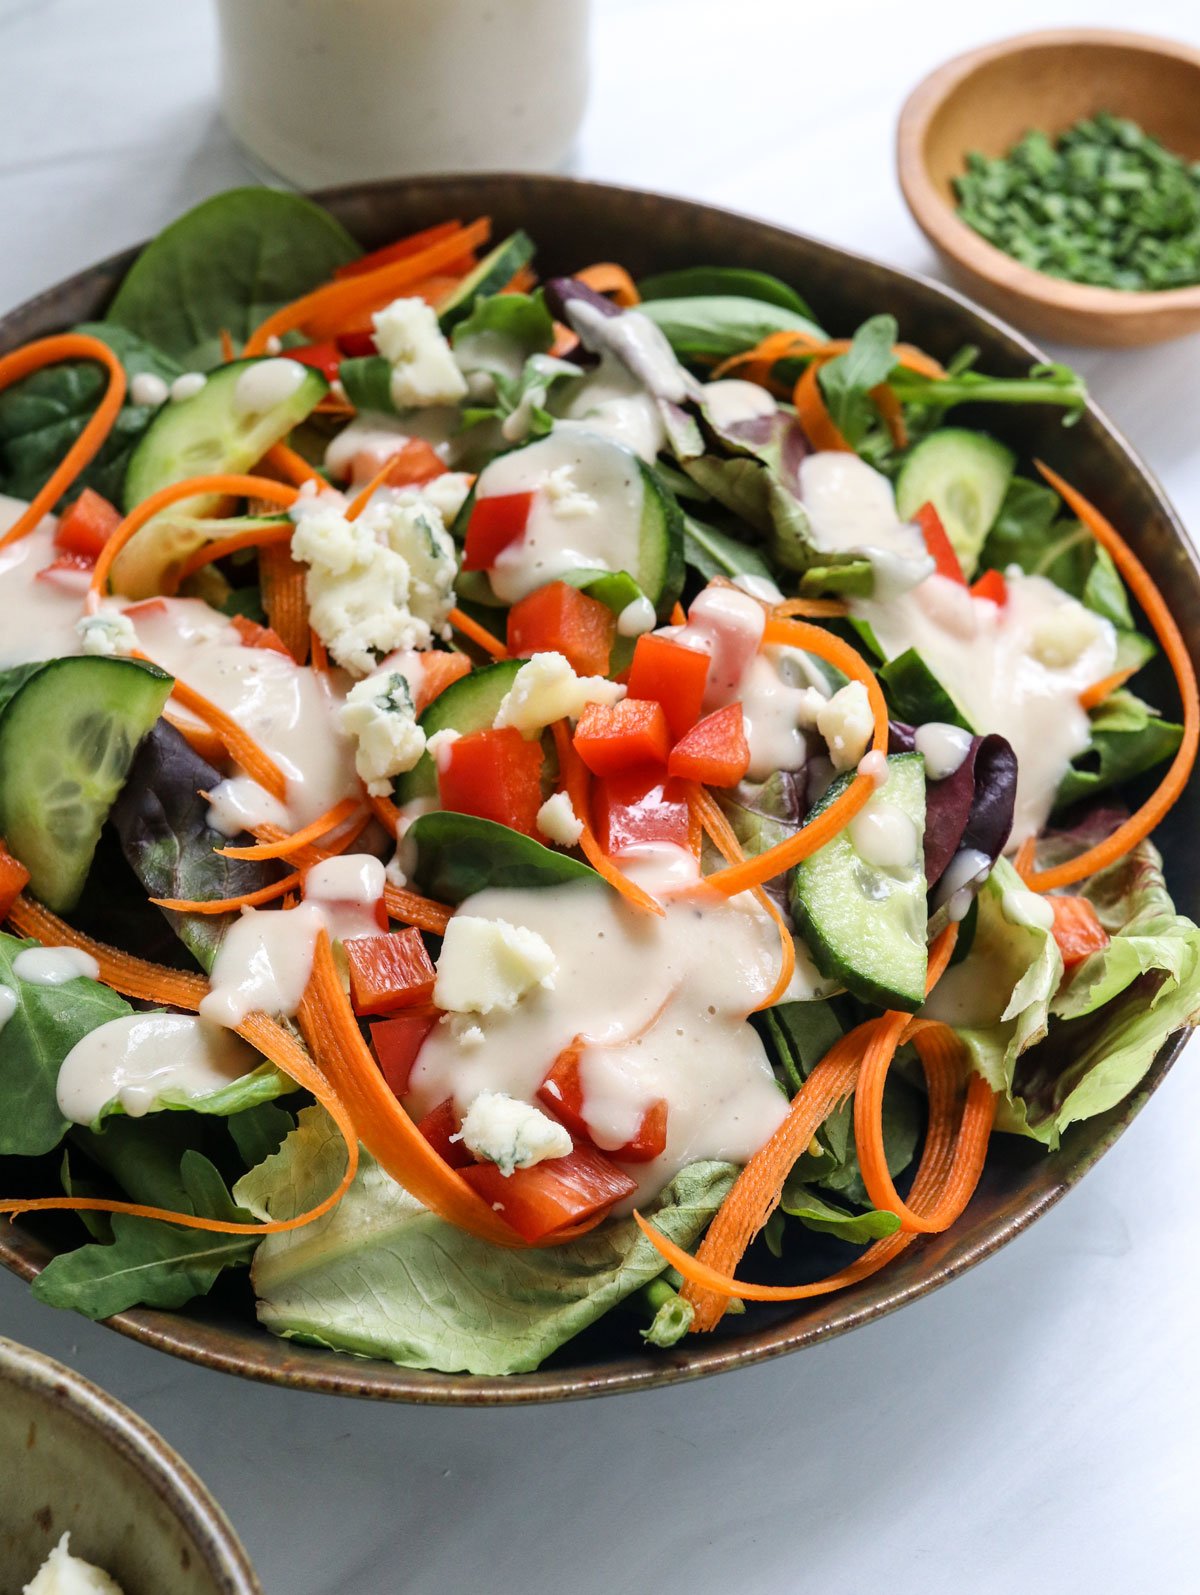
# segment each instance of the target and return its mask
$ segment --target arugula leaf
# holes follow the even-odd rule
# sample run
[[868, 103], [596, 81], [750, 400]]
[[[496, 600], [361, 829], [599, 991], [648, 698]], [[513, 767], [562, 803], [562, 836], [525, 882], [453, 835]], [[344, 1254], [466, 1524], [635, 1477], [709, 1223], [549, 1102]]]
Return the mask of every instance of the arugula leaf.
[[327, 280], [335, 268], [359, 257], [362, 251], [332, 215], [301, 196], [267, 188], [242, 188], [221, 193], [193, 208], [161, 232], [134, 263], [109, 308], [107, 320], [136, 333], [190, 369], [208, 370], [222, 361], [220, 333], [226, 329], [239, 344], [274, 311]]
[[709, 294], [698, 296], [655, 298], [644, 301], [637, 309], [662, 329], [677, 356], [687, 362], [711, 365], [747, 350], [775, 331], [796, 331], [824, 339], [825, 333], [805, 314], [793, 308], [735, 294]]
[[645, 277], [637, 284], [642, 301], [688, 298], [737, 297], [780, 306], [813, 321], [815, 313], [795, 290], [773, 275], [749, 268], [709, 266], [695, 266]]
[[855, 449], [878, 420], [878, 413], [869, 396], [871, 390], [886, 382], [895, 367], [894, 346], [899, 338], [895, 316], [880, 314], [868, 319], [855, 333], [849, 351], [822, 366], [818, 379], [831, 418], [849, 445]]
[[[444, 1223], [420, 1205], [365, 1154], [357, 1178], [337, 1210], [300, 1231], [265, 1238], [251, 1267], [260, 1321], [274, 1333], [412, 1367], [491, 1374], [531, 1371], [549, 1354], [663, 1271], [662, 1259], [629, 1218], [610, 1221], [577, 1240], [551, 1249], [511, 1250], [492, 1246]], [[334, 1184], [344, 1164], [344, 1147], [322, 1109], [303, 1109], [298, 1127], [278, 1155], [238, 1181], [234, 1195], [260, 1218], [284, 1218], [302, 1210]], [[692, 1246], [719, 1206], [737, 1173], [729, 1164], [705, 1162], [684, 1169], [645, 1211], [679, 1245]]]
[[575, 882], [602, 885], [601, 877], [587, 865], [493, 821], [440, 809], [418, 817], [405, 834], [406, 842], [416, 850], [416, 862], [412, 877], [419, 888], [439, 901], [454, 904], [488, 887], [539, 888]]
[[894, 1233], [900, 1228], [900, 1218], [890, 1211], [871, 1209], [859, 1212], [853, 1212], [824, 1200], [811, 1186], [790, 1177], [785, 1185], [780, 1204], [781, 1210], [815, 1232], [828, 1234], [849, 1244], [865, 1245]]
[[0, 984], [16, 994], [17, 1006], [0, 1034], [0, 1155], [37, 1156], [57, 1147], [69, 1125], [57, 1106], [56, 1089], [59, 1067], [76, 1043], [100, 1025], [133, 1012], [128, 1002], [104, 985], [81, 976], [60, 986], [35, 985], [19, 979], [12, 966], [19, 952], [39, 944], [0, 932]]
[[1056, 794], [1055, 809], [1062, 809], [1140, 774], [1173, 755], [1182, 739], [1182, 726], [1162, 719], [1159, 712], [1126, 690], [1113, 693], [1090, 713], [1091, 739], [1089, 748], [1074, 760]]
[[[258, 1243], [257, 1237], [188, 1229], [156, 1220], [114, 1213], [111, 1244], [90, 1244], [54, 1258], [32, 1284], [33, 1295], [47, 1305], [72, 1309], [91, 1319], [101, 1320], [137, 1304], [170, 1310], [208, 1292], [224, 1268], [249, 1262]], [[183, 1154], [179, 1170], [185, 1198], [179, 1210], [227, 1221], [250, 1221], [250, 1215], [235, 1205], [217, 1168], [199, 1152], [190, 1149]]]
[[250, 1107], [229, 1117], [228, 1128], [244, 1165], [248, 1170], [274, 1155], [295, 1127], [295, 1117], [288, 1111], [273, 1100]]
[[[21, 499], [32, 500], [82, 432], [106, 388], [107, 375], [96, 362], [71, 360], [38, 371], [0, 393], [0, 483], [4, 492]], [[101, 449], [59, 501], [59, 508], [89, 487], [119, 506], [129, 457], [157, 412], [156, 406], [135, 404], [127, 397]], [[170, 382], [183, 372], [181, 366], [140, 337], [120, 326], [87, 322], [73, 330], [104, 341], [120, 358], [130, 381], [139, 374], [152, 374]]]
[[[191, 900], [220, 900], [256, 891], [277, 878], [277, 867], [270, 862], [229, 859], [216, 852], [230, 841], [208, 825], [209, 805], [199, 793], [213, 790], [223, 779], [170, 724], [160, 719], [142, 742], [125, 785], [109, 816], [127, 860], [149, 897]], [[165, 917], [202, 968], [209, 970], [226, 931], [237, 915], [199, 915], [163, 910]]]

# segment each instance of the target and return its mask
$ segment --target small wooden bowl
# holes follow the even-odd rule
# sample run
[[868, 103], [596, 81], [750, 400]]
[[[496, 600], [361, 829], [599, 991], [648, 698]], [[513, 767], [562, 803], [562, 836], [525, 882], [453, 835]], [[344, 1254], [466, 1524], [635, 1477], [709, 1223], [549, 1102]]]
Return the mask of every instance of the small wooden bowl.
[[959, 282], [986, 304], [1033, 333], [1062, 342], [1111, 346], [1143, 345], [1200, 331], [1200, 286], [1153, 292], [1130, 292], [1080, 285], [1043, 274], [1010, 258], [958, 218], [952, 181], [964, 172], [967, 153], [1002, 154], [1033, 128], [1055, 137], [1079, 119], [1105, 110], [1134, 120], [1168, 148], [1193, 160], [1200, 159], [1200, 50], [1135, 33], [1085, 28], [1033, 32], [957, 56], [924, 79], [907, 99], [898, 123], [897, 160], [900, 185], [914, 218]]

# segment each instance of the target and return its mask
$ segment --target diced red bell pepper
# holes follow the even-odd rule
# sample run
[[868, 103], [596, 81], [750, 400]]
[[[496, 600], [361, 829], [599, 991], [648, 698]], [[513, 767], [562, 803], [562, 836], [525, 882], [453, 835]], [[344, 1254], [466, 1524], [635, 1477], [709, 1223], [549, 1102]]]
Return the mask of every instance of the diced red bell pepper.
[[336, 337], [336, 344], [343, 357], [350, 358], [370, 357], [377, 353], [373, 326], [364, 326], [339, 332]]
[[470, 673], [472, 663], [466, 654], [440, 650], [431, 650], [421, 654], [421, 676], [416, 695], [415, 711], [418, 715], [443, 691], [454, 682]]
[[665, 715], [661, 705], [649, 700], [627, 698], [612, 705], [588, 704], [580, 717], [574, 738], [574, 748], [593, 774], [606, 777], [630, 769], [665, 765], [670, 751], [670, 739]]
[[238, 632], [245, 646], [273, 650], [291, 658], [290, 652], [280, 637], [271, 627], [262, 625], [245, 616], [236, 615], [231, 618], [231, 623]]
[[92, 556], [74, 552], [60, 553], [52, 562], [36, 573], [36, 580], [56, 583], [61, 586], [67, 586], [76, 591], [81, 589], [72, 581], [62, 582], [63, 577], [69, 578], [89, 574], [94, 570], [96, 561]]
[[332, 340], [328, 340], [292, 347], [288, 347], [283, 350], [283, 355], [287, 358], [318, 370], [331, 382], [337, 378], [343, 354], [337, 343]]
[[1054, 913], [1052, 933], [1063, 959], [1064, 968], [1069, 971], [1095, 952], [1102, 950], [1109, 945], [1110, 936], [1101, 923], [1091, 902], [1086, 897], [1053, 895], [1046, 898]]
[[[538, 1091], [539, 1098], [573, 1135], [591, 1142], [591, 1131], [583, 1113], [583, 1093], [579, 1073], [580, 1044], [574, 1044], [559, 1055]], [[606, 1155], [618, 1162], [649, 1162], [665, 1151], [668, 1108], [666, 1099], [657, 1099], [645, 1111], [633, 1139], [616, 1149], [606, 1149]]]
[[629, 674], [629, 697], [656, 701], [663, 707], [672, 739], [677, 740], [696, 723], [700, 716], [710, 665], [708, 655], [651, 633], [638, 638]]
[[411, 1073], [423, 1044], [440, 1017], [435, 1013], [421, 1012], [401, 1012], [394, 1017], [372, 1024], [370, 1028], [371, 1041], [384, 1079], [397, 1099], [402, 1099], [408, 1092]]
[[476, 498], [472, 508], [466, 531], [462, 569], [468, 571], [489, 569], [504, 550], [524, 535], [534, 497], [533, 491]]
[[8, 852], [5, 842], [0, 838], [0, 922], [6, 918], [17, 898], [25, 888], [30, 879], [29, 870]]
[[970, 589], [973, 596], [990, 600], [1002, 608], [1007, 600], [1007, 586], [1003, 573], [995, 569], [987, 571], [972, 584]]
[[616, 618], [608, 607], [565, 582], [555, 580], [536, 590], [513, 606], [507, 618], [508, 652], [515, 657], [527, 657], [537, 652], [554, 651], [562, 654], [577, 673], [607, 675], [616, 631]]
[[418, 929], [407, 927], [401, 930], [377, 936], [355, 937], [343, 943], [349, 974], [352, 1005], [357, 1014], [382, 1014], [427, 1003], [431, 1000], [437, 973]]
[[430, 443], [421, 438], [410, 438], [397, 450], [388, 466], [386, 484], [393, 487], [421, 485], [447, 472], [448, 467]]
[[143, 620], [164, 617], [167, 613], [167, 601], [162, 598], [150, 598], [135, 603], [126, 607], [123, 612], [130, 621], [136, 625]]
[[668, 769], [671, 776], [720, 787], [733, 786], [743, 779], [749, 766], [750, 755], [741, 703], [735, 702], [705, 717], [678, 741], [670, 754]]
[[590, 1147], [579, 1145], [566, 1157], [547, 1160], [505, 1176], [496, 1164], [482, 1163], [463, 1169], [463, 1177], [498, 1213], [525, 1240], [534, 1242], [610, 1208], [615, 1202], [633, 1193], [637, 1183], [603, 1154]]
[[641, 845], [669, 843], [688, 849], [691, 841], [688, 804], [682, 782], [665, 776], [660, 769], [632, 771], [601, 779], [595, 783], [592, 796], [593, 823], [599, 845], [606, 854], [615, 856]]
[[543, 757], [540, 741], [526, 741], [514, 727], [506, 727], [467, 734], [447, 745], [437, 761], [440, 802], [445, 809], [489, 819], [536, 838], [537, 834], [536, 818], [542, 802], [541, 778]]
[[103, 496], [89, 488], [85, 489], [62, 514], [54, 534], [54, 547], [60, 551], [87, 557], [94, 562], [99, 556], [112, 533], [122, 521], [121, 513]]
[[936, 573], [960, 585], [966, 585], [959, 559], [949, 539], [937, 510], [931, 502], [927, 502], [917, 510], [914, 520], [921, 530], [928, 554], [934, 559]]
[[447, 1098], [418, 1121], [417, 1129], [451, 1168], [464, 1169], [473, 1165], [473, 1157], [461, 1141], [451, 1140], [459, 1133], [461, 1126], [451, 1098]]

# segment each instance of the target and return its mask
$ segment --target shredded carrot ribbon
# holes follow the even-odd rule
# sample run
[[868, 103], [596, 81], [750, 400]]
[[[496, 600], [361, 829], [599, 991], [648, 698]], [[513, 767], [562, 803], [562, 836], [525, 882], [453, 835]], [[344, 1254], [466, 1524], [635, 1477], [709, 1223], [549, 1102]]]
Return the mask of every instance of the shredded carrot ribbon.
[[[279, 801], [285, 801], [287, 794], [287, 781], [281, 769], [244, 728], [227, 712], [175, 676], [171, 697], [181, 706], [202, 720], [221, 741], [228, 756], [260, 785]], [[155, 662], [138, 649], [132, 656], [148, 663]]]
[[[843, 829], [866, 804], [875, 790], [872, 778], [857, 774], [846, 790], [817, 817], [810, 820], [793, 835], [755, 857], [715, 872], [705, 879], [705, 886], [729, 896], [765, 883], [816, 852]], [[764, 629], [763, 643], [793, 646], [829, 662], [852, 680], [860, 681], [867, 692], [874, 719], [872, 750], [886, 753], [888, 742], [888, 710], [876, 677], [856, 650], [824, 629], [802, 621], [771, 618]]]
[[803, 618], [814, 619], [841, 618], [849, 614], [849, 607], [844, 601], [833, 599], [809, 598], [793, 598], [774, 606], [772, 613], [777, 618]]
[[223, 363], [232, 363], [236, 357], [236, 351], [234, 341], [228, 329], [222, 328], [219, 335]]
[[226, 756], [226, 749], [220, 737], [207, 726], [184, 717], [177, 712], [173, 712], [169, 702], [161, 717], [185, 738], [191, 747], [209, 764], [219, 765]]
[[578, 845], [593, 868], [635, 908], [661, 916], [665, 914], [664, 906], [628, 878], [600, 846], [591, 824], [590, 784], [587, 770], [575, 749], [567, 721], [554, 722], [552, 729], [560, 767], [560, 775], [576, 816], [583, 826]]
[[254, 907], [277, 900], [301, 885], [303, 877], [301, 872], [294, 872], [262, 888], [227, 899], [216, 900], [148, 899], [154, 906], [177, 912], [204, 915], [218, 915]]
[[389, 883], [384, 888], [384, 905], [390, 918], [437, 935], [443, 935], [454, 911], [448, 906]]
[[[695, 815], [697, 823], [709, 836], [728, 864], [742, 863], [745, 853], [732, 827], [717, 801], [707, 789], [699, 783], [688, 782], [689, 812]], [[790, 985], [795, 968], [795, 944], [791, 931], [778, 908], [762, 886], [756, 886], [753, 894], [762, 907], [776, 923], [781, 943], [781, 967], [775, 985], [754, 1011], [768, 1008], [780, 1001]]]
[[485, 628], [455, 606], [449, 611], [448, 620], [453, 627], [494, 659], [499, 660], [507, 659], [509, 655], [505, 645]]
[[84, 334], [70, 333], [39, 339], [0, 358], [0, 391], [45, 367], [75, 359], [96, 361], [106, 369], [108, 381], [100, 403], [51, 475], [0, 540], [0, 549], [31, 533], [96, 456], [111, 431], [125, 399], [127, 382], [123, 365], [117, 355], [101, 340]]
[[1037, 842], [1035, 836], [1028, 836], [1020, 845], [1013, 859], [1014, 869], [1024, 883], [1028, 886], [1029, 878], [1035, 867], [1036, 859]]
[[323, 476], [296, 451], [280, 441], [272, 446], [260, 462], [260, 469], [264, 467], [278, 472], [283, 480], [300, 487], [311, 481], [322, 487], [327, 485]]
[[610, 295], [616, 304], [625, 308], [633, 307], [641, 303], [641, 297], [634, 281], [626, 269], [618, 264], [609, 262], [602, 262], [581, 269], [573, 273], [575, 277], [595, 292]]
[[306, 844], [317, 841], [359, 812], [361, 806], [356, 798], [347, 797], [301, 829], [272, 841], [258, 841], [252, 846], [219, 848], [215, 851], [228, 858], [250, 860], [282, 859], [303, 850]]
[[162, 511], [191, 497], [213, 494], [242, 497], [256, 497], [287, 507], [295, 501], [298, 491], [292, 486], [261, 476], [227, 473], [218, 473], [190, 478], [169, 485], [150, 495], [133, 509], [115, 529], [103, 547], [92, 573], [89, 591], [89, 606], [93, 609], [107, 591], [113, 564], [120, 553], [146, 524]]
[[1097, 707], [1113, 693], [1120, 689], [1139, 669], [1140, 665], [1132, 665], [1116, 671], [1094, 683], [1079, 694], [1079, 702], [1082, 708], [1089, 711]]
[[1107, 519], [1088, 500], [1048, 466], [1037, 461], [1039, 471], [1110, 555], [1151, 625], [1174, 674], [1182, 706], [1183, 733], [1179, 747], [1163, 779], [1149, 799], [1103, 841], [1073, 859], [1044, 871], [1030, 871], [1025, 883], [1035, 891], [1046, 892], [1078, 882], [1124, 856], [1154, 830], [1184, 792], [1200, 745], [1200, 701], [1195, 672], [1184, 641], [1165, 599], [1140, 560]]
[[290, 544], [294, 528], [290, 522], [253, 528], [203, 544], [185, 559], [174, 576], [162, 584], [173, 592], [189, 577], [205, 566], [233, 554], [247, 549]]
[[243, 353], [248, 357], [264, 354], [271, 339], [301, 328], [314, 340], [334, 335], [354, 320], [409, 290], [431, 274], [457, 262], [468, 251], [487, 242], [492, 225], [486, 217], [421, 250], [379, 268], [338, 279], [286, 305], [263, 321], [247, 340]]
[[305, 567], [292, 557], [289, 547], [279, 543], [259, 547], [259, 578], [264, 612], [270, 625], [281, 639], [294, 660], [301, 665], [308, 659], [315, 637], [310, 628], [306, 589]]

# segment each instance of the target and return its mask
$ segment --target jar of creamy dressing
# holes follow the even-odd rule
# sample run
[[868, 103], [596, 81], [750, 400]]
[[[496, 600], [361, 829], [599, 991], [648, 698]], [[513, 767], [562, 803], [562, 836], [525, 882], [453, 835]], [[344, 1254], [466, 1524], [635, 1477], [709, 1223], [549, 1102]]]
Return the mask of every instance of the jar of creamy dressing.
[[299, 188], [419, 173], [493, 169], [547, 170], [565, 162], [579, 126], [587, 92], [589, 0], [217, 0], [220, 26], [221, 90], [224, 115], [233, 134], [257, 160]]

